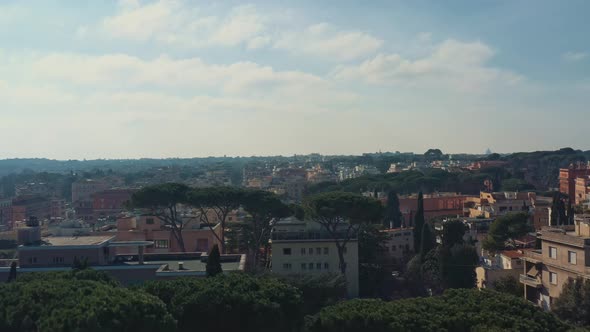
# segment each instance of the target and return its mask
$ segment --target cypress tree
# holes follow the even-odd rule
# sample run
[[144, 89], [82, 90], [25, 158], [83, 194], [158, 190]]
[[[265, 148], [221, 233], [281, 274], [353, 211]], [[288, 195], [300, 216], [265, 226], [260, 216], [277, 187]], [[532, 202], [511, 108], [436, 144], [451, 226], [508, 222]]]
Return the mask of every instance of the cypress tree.
[[424, 224], [421, 235], [421, 244], [420, 253], [423, 257], [429, 252], [436, 247], [436, 240], [434, 231], [430, 223], [428, 222]]
[[213, 277], [223, 272], [222, 271], [222, 270], [220, 258], [220, 253], [219, 248], [217, 244], [215, 244], [212, 248], [208, 256], [208, 258], [206, 266], [206, 273], [207, 277]]
[[396, 192], [390, 189], [387, 196], [387, 204], [385, 210], [385, 216], [383, 224], [385, 228], [391, 228], [389, 227], [397, 228], [401, 227], [402, 221], [402, 214], [400, 210], [399, 203], [399, 199]]
[[17, 263], [13, 261], [12, 264], [11, 262], [10, 270], [7, 281], [9, 283], [15, 281], [16, 281], [17, 275]]
[[417, 209], [414, 220], [414, 247], [416, 252], [420, 252], [421, 247], [422, 231], [425, 222], [424, 213], [423, 193], [420, 190], [418, 197], [417, 205]]

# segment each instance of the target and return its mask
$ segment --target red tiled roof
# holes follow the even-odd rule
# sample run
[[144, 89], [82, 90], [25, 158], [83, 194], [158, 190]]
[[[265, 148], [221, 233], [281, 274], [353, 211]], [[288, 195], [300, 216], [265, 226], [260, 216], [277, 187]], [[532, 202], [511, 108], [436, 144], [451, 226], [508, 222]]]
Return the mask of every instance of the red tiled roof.
[[518, 250], [505, 250], [507, 251], [502, 251], [501, 254], [507, 257], [512, 259], [516, 259], [521, 257], [524, 256], [523, 252]]

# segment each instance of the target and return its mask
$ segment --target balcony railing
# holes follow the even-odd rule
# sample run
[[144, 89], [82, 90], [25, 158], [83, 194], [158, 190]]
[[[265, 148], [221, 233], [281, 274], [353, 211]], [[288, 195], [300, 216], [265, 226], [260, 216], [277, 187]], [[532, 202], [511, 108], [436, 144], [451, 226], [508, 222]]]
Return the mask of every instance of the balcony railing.
[[538, 278], [531, 277], [523, 274], [521, 274], [519, 278], [520, 282], [526, 285], [538, 288], [542, 287], [542, 283], [540, 279]]

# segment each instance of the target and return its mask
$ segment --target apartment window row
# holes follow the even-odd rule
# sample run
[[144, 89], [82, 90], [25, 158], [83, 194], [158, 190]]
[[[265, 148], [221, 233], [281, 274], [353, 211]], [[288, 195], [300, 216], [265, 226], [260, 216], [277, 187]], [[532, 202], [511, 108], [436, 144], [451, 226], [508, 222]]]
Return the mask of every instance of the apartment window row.
[[[323, 253], [324, 255], [328, 255], [329, 253], [329, 248], [327, 247], [321, 248], [317, 247], [316, 249], [315, 247], [315, 255], [320, 255]], [[314, 248], [301, 248], [301, 255], [314, 255]]]
[[54, 264], [59, 264], [64, 263], [64, 257], [54, 257], [53, 256], [52, 261]]
[[157, 248], [169, 248], [169, 241], [167, 240], [154, 240], [154, 247]]
[[[314, 263], [301, 263], [301, 270], [314, 270]], [[321, 270], [322, 268], [322, 263], [315, 263], [315, 269], [317, 270]], [[323, 269], [328, 270], [329, 270], [329, 262], [328, 264], [327, 262], [323, 264]]]

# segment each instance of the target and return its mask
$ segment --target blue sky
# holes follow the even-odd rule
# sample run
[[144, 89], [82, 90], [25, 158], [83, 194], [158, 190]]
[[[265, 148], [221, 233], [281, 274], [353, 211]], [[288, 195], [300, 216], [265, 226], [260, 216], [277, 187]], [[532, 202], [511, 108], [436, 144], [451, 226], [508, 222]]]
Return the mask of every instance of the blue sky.
[[178, 157], [221, 155], [264, 155], [304, 153], [349, 154], [377, 151], [422, 151], [435, 146], [446, 152], [482, 152], [488, 147], [497, 152], [525, 151], [566, 147], [589, 149], [587, 123], [590, 101], [590, 20], [590, 2], [581, 0], [557, 1], [262, 1], [246, 3], [239, 1], [22, 1], [0, 1], [0, 139], [0, 157], [99, 158]]

